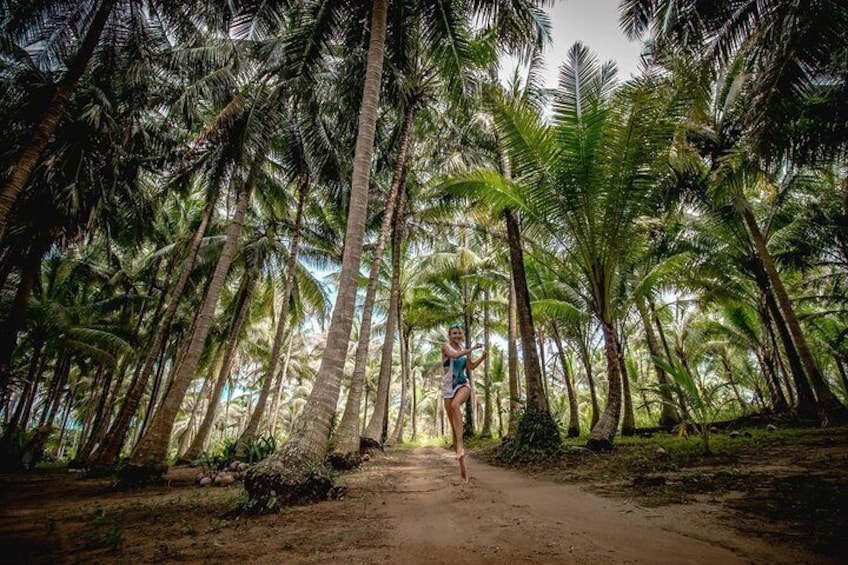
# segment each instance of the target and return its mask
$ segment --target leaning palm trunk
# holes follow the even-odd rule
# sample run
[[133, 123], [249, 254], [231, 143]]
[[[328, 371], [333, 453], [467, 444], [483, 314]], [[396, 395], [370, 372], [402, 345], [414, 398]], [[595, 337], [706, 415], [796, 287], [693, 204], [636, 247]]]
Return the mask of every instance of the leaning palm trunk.
[[283, 340], [285, 327], [289, 309], [289, 302], [292, 294], [297, 266], [298, 250], [309, 179], [307, 175], [302, 175], [298, 185], [298, 199], [296, 216], [293, 230], [289, 255], [286, 266], [286, 279], [277, 327], [269, 361], [269, 368], [267, 372], [255, 406], [240, 440], [244, 442], [255, 436], [266, 407], [267, 401], [276, 372], [279, 355]]
[[213, 315], [232, 261], [236, 253], [243, 223], [254, 185], [264, 163], [264, 153], [260, 153], [255, 159], [239, 196], [235, 212], [230, 224], [223, 248], [210, 282], [202, 305], [199, 311], [194, 329], [184, 358], [173, 378], [157, 411], [149, 427], [141, 438], [132, 455], [129, 464], [122, 469], [122, 477], [129, 483], [146, 480], [165, 471], [167, 466], [165, 461], [170, 443], [171, 432], [184, 397], [194, 377], [196, 367], [202, 353], [204, 344], [212, 324]]
[[68, 104], [95, 51], [114, 5], [114, 0], [103, 0], [94, 16], [72, 64], [60, 83], [39, 123], [35, 128], [31, 137], [0, 190], [0, 233], [4, 232], [7, 226], [10, 212], [23, 191], [49, 142], [52, 135], [64, 114]]
[[25, 326], [27, 305], [33, 289], [39, 277], [40, 273], [43, 252], [40, 246], [35, 246], [26, 255], [15, 294], [0, 328], [0, 398], [5, 398], [9, 381], [9, 371], [13, 354], [17, 346], [19, 331]]
[[[475, 432], [475, 408], [476, 402], [474, 372], [466, 365], [466, 374], [471, 391], [469, 398], [464, 404], [463, 437], [472, 437]], [[465, 348], [471, 348], [472, 324], [469, 285], [465, 280], [462, 284], [462, 300], [463, 324], [465, 339]]]
[[205, 414], [197, 433], [182, 458], [190, 461], [197, 458], [203, 449], [213, 425], [222, 393], [225, 385], [228, 380], [246, 316], [249, 311], [256, 278], [255, 273], [245, 272], [242, 283], [243, 287], [235, 319], [232, 324], [219, 373]]
[[336, 434], [333, 449], [333, 464], [341, 467], [359, 464], [360, 437], [359, 417], [365, 373], [370, 344], [373, 308], [385, 248], [390, 236], [393, 217], [407, 158], [415, 107], [409, 106], [406, 110], [398, 157], [375, 251], [373, 256], [363, 308], [353, 373], [343, 416]]
[[566, 357], [559, 332], [555, 326], [553, 326], [553, 335], [557, 350], [563, 370], [563, 377], [565, 382], [569, 404], [569, 424], [567, 433], [568, 437], [578, 437], [580, 434], [579, 412], [577, 399], [573, 384], [571, 367]]
[[524, 364], [527, 400], [526, 408], [517, 429], [517, 445], [519, 449], [559, 450], [562, 446], [557, 424], [550, 415], [536, 346], [529, 291], [527, 284], [520, 234], [519, 222], [516, 212], [508, 209], [505, 213], [511, 270], [513, 277]]
[[180, 275], [174, 286], [168, 306], [156, 331], [155, 338], [147, 351], [140, 369], [132, 380], [117, 417], [105, 436], [104, 442], [96, 453], [91, 466], [102, 470], [111, 469], [117, 463], [132, 420], [141, 401], [156, 360], [164, 346], [168, 337], [171, 323], [176, 315], [180, 300], [185, 289], [214, 210], [217, 192], [210, 196], [186, 257], [183, 263]]
[[[385, 440], [385, 429], [388, 416], [387, 409], [391, 379], [394, 339], [398, 322], [398, 309], [400, 293], [400, 234], [401, 227], [396, 220], [394, 228], [394, 237], [392, 255], [392, 277], [389, 310], [385, 330], [385, 338], [382, 353], [375, 408], [370, 421], [363, 434], [363, 441], [368, 445], [381, 445]], [[397, 221], [403, 213], [403, 201], [398, 208]]]
[[843, 422], [848, 420], [848, 409], [840, 403], [825, 381], [808, 345], [795, 313], [787, 292], [766, 246], [765, 241], [748, 202], [740, 194], [737, 199], [744, 221], [761, 264], [764, 268], [775, 297], [783, 314], [789, 331], [806, 373], [815, 392], [820, 423], [825, 426], [832, 422]]
[[282, 401], [282, 387], [287, 378], [293, 346], [294, 334], [294, 328], [289, 329], [289, 336], [286, 356], [284, 361], [282, 370], [277, 380], [277, 384], [274, 396], [274, 401], [271, 412], [270, 433], [276, 437], [277, 423], [279, 416], [280, 405]]
[[813, 420], [816, 416], [816, 403], [815, 396], [807, 378], [804, 369], [780, 308], [767, 281], [764, 270], [758, 277], [758, 282], [764, 295], [767, 308], [770, 313], [770, 317], [780, 337], [790, 370], [796, 393], [796, 398], [793, 404], [793, 409], [797, 417]]
[[[93, 426], [83, 447], [75, 457], [76, 463], [82, 466], [90, 466], [91, 458], [95, 446], [102, 442], [107, 432], [116, 396], [121, 387], [129, 366], [131, 355], [124, 355], [122, 360], [116, 371], [118, 378], [112, 387], [112, 377], [114, 372], [110, 371], [107, 375], [106, 381], [102, 391]], [[157, 301], [151, 318], [154, 330], [145, 340], [145, 345], [149, 347], [151, 339], [156, 335], [157, 322], [161, 319], [161, 316], [167, 302], [167, 292], [162, 291]], [[169, 260], [165, 273], [166, 284], [170, 279], [177, 264], [178, 253], [174, 253]], [[144, 307], [145, 301], [138, 315], [133, 335], [133, 340], [138, 340], [144, 318]], [[158, 269], [153, 269], [147, 288], [153, 288], [158, 274]], [[142, 356], [143, 361], [147, 356]]]
[[191, 409], [189, 418], [184, 431], [180, 436], [176, 451], [177, 455], [177, 461], [190, 461], [185, 455], [187, 451], [186, 446], [191, 438], [193, 443], [192, 433], [196, 438], [195, 423], [202, 406], [205, 401], [207, 410], [210, 403], [210, 379], [205, 379], [200, 391], [197, 395]]
[[388, 439], [390, 443], [395, 445], [403, 443], [403, 431], [407, 402], [409, 373], [408, 360], [408, 332], [404, 328], [402, 312], [402, 305], [399, 301], [398, 305], [399, 349], [399, 353], [401, 365], [401, 392], [399, 409], [395, 427]]
[[384, 54], [387, 6], [387, 0], [374, 0], [372, 7], [371, 35], [369, 43], [365, 82], [355, 151], [349, 210], [338, 293], [327, 338], [327, 343], [316, 378], [313, 391], [288, 441], [278, 452], [251, 468], [245, 480], [245, 487], [249, 496], [249, 503], [255, 511], [275, 511], [282, 504], [308, 499], [323, 498], [329, 491], [330, 481], [321, 475], [332, 418], [337, 406], [341, 378], [352, 327], [367, 211], [368, 190]]
[[616, 335], [612, 322], [601, 321], [604, 337], [607, 362], [609, 388], [607, 405], [597, 424], [591, 430], [588, 441], [588, 448], [595, 450], [608, 450], [612, 448], [612, 442], [618, 428], [622, 405], [622, 391], [621, 374]]
[[[491, 429], [492, 425], [492, 404], [490, 363], [488, 355], [484, 360], [484, 414], [481, 435], [483, 437], [491, 437], [492, 433]], [[484, 334], [483, 338], [484, 352], [489, 350], [490, 335], [489, 326], [490, 322], [489, 309], [489, 293], [487, 289], [484, 294], [484, 303], [483, 326]]]
[[621, 377], [624, 415], [622, 421], [622, 436], [631, 436], [635, 434], [635, 417], [633, 407], [629, 376], [626, 368], [624, 346], [618, 338], [616, 344], [618, 352], [619, 366], [621, 373]]
[[511, 277], [509, 293], [508, 322], [508, 375], [509, 397], [509, 412], [508, 435], [514, 437], [517, 431], [518, 417], [521, 402], [519, 397], [518, 376], [517, 329], [517, 319], [515, 289], [513, 278]]
[[516, 293], [516, 305], [518, 317], [518, 324], [521, 341], [524, 365], [527, 401], [527, 408], [540, 412], [548, 412], [548, 406], [544, 391], [538, 353], [536, 349], [536, 340], [530, 305], [530, 296], [527, 284], [520, 235], [518, 217], [514, 211], [506, 211], [505, 216], [510, 256], [510, 261]]
[[659, 425], [669, 431], [680, 423], [680, 418], [674, 405], [669, 389], [669, 382], [665, 370], [657, 360], [663, 358], [657, 338], [652, 326], [645, 306], [641, 298], [636, 300], [636, 304], [644, 330], [649, 352], [653, 360], [659, 386], [659, 391], [662, 401], [662, 405]]
[[113, 375], [116, 371], [120, 376], [126, 372], [129, 362], [130, 355], [124, 355], [120, 363], [115, 371], [109, 371], [106, 376], [105, 381], [99, 388], [100, 393], [94, 415], [94, 419], [91, 428], [84, 437], [81, 433], [80, 440], [80, 448], [73, 461], [74, 465], [79, 466], [86, 466], [93, 450], [97, 443], [102, 440], [102, 435], [105, 429], [109, 416], [107, 409], [110, 392], [112, 389], [111, 383]]

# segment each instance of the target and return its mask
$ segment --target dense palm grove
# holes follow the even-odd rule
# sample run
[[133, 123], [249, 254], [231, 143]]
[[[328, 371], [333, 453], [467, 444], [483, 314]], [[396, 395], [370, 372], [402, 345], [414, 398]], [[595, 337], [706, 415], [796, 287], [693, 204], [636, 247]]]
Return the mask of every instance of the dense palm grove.
[[[340, 466], [359, 463], [360, 449], [449, 435], [440, 397], [439, 347], [450, 322], [461, 322], [470, 343], [482, 342], [493, 354], [474, 374], [475, 393], [466, 413], [465, 433], [506, 438], [504, 456], [522, 449], [556, 450], [561, 436], [585, 436], [591, 449], [610, 449], [616, 436], [647, 427], [700, 430], [706, 450], [712, 422], [763, 412], [825, 425], [848, 421], [848, 173], [848, 7], [842, 2], [624, 0], [620, 7], [622, 29], [646, 44], [639, 76], [624, 81], [586, 45], [575, 44], [561, 65], [557, 89], [543, 89], [537, 72], [549, 37], [544, 1], [401, 0], [268, 2], [32, 1], [3, 0], [0, 4], [0, 116], [4, 140], [0, 149], [0, 301], [0, 406], [4, 467], [28, 465], [43, 452], [95, 473], [119, 470], [126, 482], [156, 478], [172, 460], [193, 461], [226, 448], [268, 456], [246, 474], [252, 501], [269, 510], [322, 484], [325, 458]], [[498, 61], [510, 53], [523, 63], [509, 81], [498, 80]]]

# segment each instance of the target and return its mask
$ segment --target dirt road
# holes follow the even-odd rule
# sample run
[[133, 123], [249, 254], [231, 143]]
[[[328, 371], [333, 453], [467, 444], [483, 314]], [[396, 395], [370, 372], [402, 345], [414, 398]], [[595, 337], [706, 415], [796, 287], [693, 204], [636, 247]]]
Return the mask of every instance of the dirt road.
[[449, 451], [433, 447], [394, 452], [371, 461], [363, 470], [345, 476], [349, 491], [343, 500], [284, 509], [277, 515], [236, 519], [231, 513], [242, 488], [203, 488], [192, 485], [195, 469], [176, 470], [170, 486], [127, 492], [112, 492], [107, 481], [79, 480], [67, 476], [6, 478], [0, 483], [0, 563], [226, 563], [295, 564], [342, 563], [429, 564], [534, 563], [603, 564], [613, 563], [680, 564], [834, 563], [796, 548], [742, 535], [719, 518], [720, 506], [698, 504], [643, 508], [630, 501], [598, 497], [575, 485], [561, 485], [469, 460], [470, 484], [462, 484], [457, 463]]
[[471, 482], [464, 486], [459, 479], [457, 464], [448, 451], [424, 448], [409, 452], [407, 456], [394, 462], [393, 479], [398, 487], [383, 508], [392, 527], [386, 558], [401, 563], [553, 563], [594, 564], [614, 563], [679, 564], [804, 563], [804, 553], [741, 537], [729, 528], [722, 526], [700, 506], [642, 508], [631, 502], [602, 498], [573, 485], [562, 485], [535, 479], [523, 474], [470, 461]]

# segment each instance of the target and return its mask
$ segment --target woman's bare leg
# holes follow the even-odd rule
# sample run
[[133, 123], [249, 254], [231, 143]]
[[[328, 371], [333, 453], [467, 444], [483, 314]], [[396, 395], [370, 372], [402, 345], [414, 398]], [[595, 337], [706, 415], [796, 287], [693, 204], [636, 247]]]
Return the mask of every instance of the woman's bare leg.
[[452, 398], [444, 398], [445, 411], [451, 428], [453, 444], [455, 450], [457, 445], [457, 435], [456, 426], [451, 409]]
[[469, 387], [463, 386], [457, 391], [450, 404], [450, 412], [451, 417], [455, 422], [455, 426], [456, 450], [457, 458], [461, 458], [464, 454], [463, 433], [464, 428], [461, 410], [462, 404], [469, 399], [471, 391]]
[[467, 466], [465, 458], [463, 439], [463, 423], [461, 411], [461, 406], [469, 398], [471, 391], [469, 387], [465, 386], [457, 391], [451, 402], [450, 409], [451, 419], [455, 421], [454, 428], [454, 434], [456, 442], [456, 456], [460, 463], [461, 476], [466, 484], [468, 480]]

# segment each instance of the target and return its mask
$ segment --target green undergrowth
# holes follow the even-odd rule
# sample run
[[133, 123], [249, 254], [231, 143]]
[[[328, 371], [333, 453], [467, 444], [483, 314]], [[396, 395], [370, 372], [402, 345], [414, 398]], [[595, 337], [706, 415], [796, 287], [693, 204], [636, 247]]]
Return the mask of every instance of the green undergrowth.
[[501, 462], [507, 464], [527, 464], [549, 462], [554, 462], [562, 456], [563, 450], [562, 434], [558, 424], [547, 411], [538, 411], [527, 409], [520, 414], [515, 436], [504, 438], [497, 452], [497, 459]]

